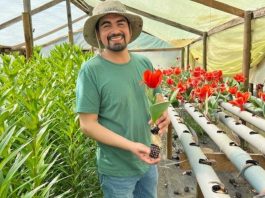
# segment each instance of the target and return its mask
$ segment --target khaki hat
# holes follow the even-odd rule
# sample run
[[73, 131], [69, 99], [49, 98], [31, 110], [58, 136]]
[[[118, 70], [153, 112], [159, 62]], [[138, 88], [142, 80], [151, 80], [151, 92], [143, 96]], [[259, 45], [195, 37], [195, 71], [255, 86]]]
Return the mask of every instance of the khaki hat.
[[[142, 30], [143, 22], [141, 17], [137, 15], [131, 14], [126, 12], [126, 8], [125, 7], [122, 3], [118, 1], [108, 0], [109, 1], [104, 1], [99, 3], [93, 10], [93, 13], [91, 17], [87, 19], [84, 25], [83, 34], [86, 41], [86, 42], [92, 46], [99, 48], [96, 33], [96, 25], [100, 18], [108, 14], [114, 13], [117, 14], [121, 15], [127, 18], [130, 24], [132, 35], [130, 42], [131, 42], [137, 38], [140, 34]], [[100, 41], [101, 48], [104, 48], [103, 44]]]

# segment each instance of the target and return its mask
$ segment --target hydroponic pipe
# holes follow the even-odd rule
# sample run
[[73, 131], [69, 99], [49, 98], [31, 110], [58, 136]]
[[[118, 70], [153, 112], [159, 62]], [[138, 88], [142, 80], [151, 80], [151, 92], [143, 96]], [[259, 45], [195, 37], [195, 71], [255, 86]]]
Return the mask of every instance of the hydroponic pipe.
[[225, 194], [225, 189], [221, 190], [218, 190], [223, 188], [221, 182], [211, 166], [205, 164], [199, 163], [201, 158], [202, 159], [207, 159], [207, 158], [204, 154], [201, 149], [198, 145], [194, 144], [193, 138], [191, 133], [188, 129], [186, 125], [181, 122], [179, 116], [173, 107], [171, 106], [168, 111], [170, 116], [171, 122], [175, 130], [184, 149], [190, 164], [195, 175], [198, 183], [205, 198], [224, 198], [231, 197], [227, 194]]
[[265, 170], [260, 167], [256, 161], [251, 158], [249, 154], [236, 145], [226, 134], [215, 125], [210, 122], [197, 110], [189, 103], [184, 104], [185, 109], [204, 130], [209, 136], [219, 147], [229, 159], [235, 166], [239, 172], [250, 184], [258, 193], [265, 192]]
[[238, 135], [256, 148], [261, 152], [264, 154], [265, 154], [265, 137], [254, 131], [248, 127], [238, 122], [230, 116], [227, 115], [223, 112], [218, 112], [217, 116], [219, 120], [232, 130]]
[[263, 130], [264, 132], [265, 130], [265, 120], [260, 117], [255, 116], [250, 113], [246, 111], [241, 111], [240, 108], [237, 107], [232, 105], [232, 104], [225, 102], [221, 102], [220, 105], [222, 107], [228, 111], [239, 117], [255, 126], [258, 128]]

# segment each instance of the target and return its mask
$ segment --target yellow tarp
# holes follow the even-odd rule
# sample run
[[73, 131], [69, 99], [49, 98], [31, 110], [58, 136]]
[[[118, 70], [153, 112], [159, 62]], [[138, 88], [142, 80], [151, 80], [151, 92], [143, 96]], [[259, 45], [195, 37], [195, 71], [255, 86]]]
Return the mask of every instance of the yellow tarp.
[[[230, 76], [242, 72], [243, 43], [243, 37], [244, 25], [242, 24], [237, 26], [215, 34], [208, 37], [207, 44], [207, 70], [211, 71], [221, 69], [225, 76]], [[257, 71], [258, 64], [264, 59], [265, 55], [265, 39], [264, 35], [265, 25], [265, 16], [254, 20], [252, 20], [252, 38], [251, 61], [251, 68]], [[202, 40], [190, 46], [190, 51], [193, 58], [199, 58], [195, 61], [195, 65], [199, 66], [202, 65]], [[255, 77], [252, 71], [251, 79]], [[265, 74], [263, 76], [263, 83], [264, 79]], [[259, 80], [262, 81], [262, 79]]]

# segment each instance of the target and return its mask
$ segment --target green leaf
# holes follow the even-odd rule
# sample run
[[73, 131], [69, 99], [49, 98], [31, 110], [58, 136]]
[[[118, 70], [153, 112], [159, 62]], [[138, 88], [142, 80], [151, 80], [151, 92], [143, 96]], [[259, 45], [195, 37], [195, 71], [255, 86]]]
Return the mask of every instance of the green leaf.
[[159, 117], [163, 114], [163, 112], [167, 110], [167, 109], [170, 104], [170, 102], [161, 102], [163, 103], [158, 103], [150, 106], [150, 111], [151, 117], [153, 122], [155, 123]]
[[172, 94], [170, 98], [170, 102], [172, 103], [172, 102], [176, 101], [176, 97], [179, 91], [179, 89], [176, 89]]

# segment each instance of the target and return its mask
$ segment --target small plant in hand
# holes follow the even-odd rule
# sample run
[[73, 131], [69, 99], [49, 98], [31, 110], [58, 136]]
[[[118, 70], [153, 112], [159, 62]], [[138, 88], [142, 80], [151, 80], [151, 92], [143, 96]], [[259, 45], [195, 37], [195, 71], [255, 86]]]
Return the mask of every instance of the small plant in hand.
[[154, 122], [154, 125], [151, 129], [151, 134], [152, 141], [151, 148], [150, 157], [154, 158], [158, 158], [159, 156], [161, 143], [161, 139], [159, 135], [158, 135], [160, 128], [155, 124], [159, 117], [161, 117], [164, 111], [165, 112], [166, 111], [170, 103], [171, 102], [157, 102], [157, 99], [156, 92], [162, 81], [163, 77], [163, 73], [159, 70], [152, 71], [150, 70], [146, 70], [143, 75], [143, 81], [146, 86], [146, 93], [148, 100], [150, 113], [152, 121], [153, 124]]

